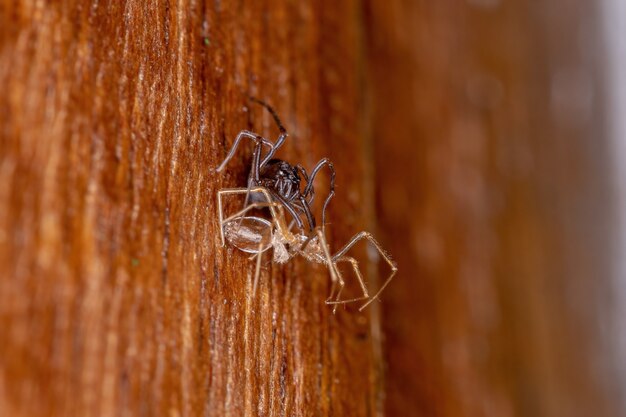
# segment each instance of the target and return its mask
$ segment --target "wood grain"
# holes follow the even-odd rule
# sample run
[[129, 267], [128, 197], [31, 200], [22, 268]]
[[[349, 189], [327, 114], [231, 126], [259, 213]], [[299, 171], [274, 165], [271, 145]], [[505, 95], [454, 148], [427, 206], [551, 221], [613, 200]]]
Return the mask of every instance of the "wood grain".
[[325, 269], [299, 261], [263, 273], [257, 297], [251, 297], [251, 276], [254, 266], [242, 252], [219, 248], [216, 202], [217, 189], [244, 185], [252, 146], [245, 147], [223, 176], [214, 172], [239, 130], [252, 129], [274, 139], [277, 133], [269, 116], [246, 100], [248, 93], [273, 103], [292, 135], [279, 156], [310, 168], [324, 155], [337, 159], [340, 196], [332, 205], [334, 249], [366, 223], [364, 211], [350, 214], [366, 200], [361, 179], [365, 158], [358, 145], [362, 132], [359, 103], [360, 38], [359, 2], [304, 2], [95, 2], [81, 1], [43, 2], [3, 2], [0, 18], [0, 127], [0, 193], [0, 410], [2, 415], [183, 415], [187, 416], [298, 415], [373, 415], [382, 407], [375, 355], [378, 342], [370, 333], [370, 310], [362, 314], [346, 311], [333, 316], [324, 302], [330, 287]]
[[[534, 416], [624, 416], [614, 332], [612, 265], [617, 257], [613, 183], [606, 127], [606, 89], [600, 5], [585, 1], [461, 0], [423, 1], [385, 0], [112, 2], [107, 1], [0, 1], [0, 396], [0, 416]], [[278, 156], [309, 168], [326, 155], [337, 167], [337, 195], [330, 207], [328, 237], [336, 250], [359, 230], [371, 230], [398, 261], [400, 273], [379, 302], [361, 314], [351, 307], [334, 314], [323, 302], [331, 289], [325, 268], [296, 260], [284, 266], [265, 265], [257, 294], [252, 294], [253, 263], [241, 251], [220, 247], [215, 193], [222, 188], [245, 185], [252, 145], [245, 145], [223, 175], [215, 172], [239, 130], [251, 129], [273, 140], [278, 133], [269, 114], [247, 101], [248, 94], [267, 100], [276, 108], [291, 135]], [[355, 250], [367, 278], [375, 287], [387, 270], [362, 246]], [[315, 189], [323, 191], [329, 178], [323, 177]]]
[[372, 93], [375, 146], [380, 233], [402, 268], [383, 305], [386, 355], [389, 364], [386, 381], [387, 416], [624, 416], [617, 362], [614, 307], [615, 221], [611, 144], [606, 133], [605, 61], [599, 4], [576, 0], [539, 2], [509, 1], [380, 2], [369, 0], [367, 6], [368, 45], [369, 76]]

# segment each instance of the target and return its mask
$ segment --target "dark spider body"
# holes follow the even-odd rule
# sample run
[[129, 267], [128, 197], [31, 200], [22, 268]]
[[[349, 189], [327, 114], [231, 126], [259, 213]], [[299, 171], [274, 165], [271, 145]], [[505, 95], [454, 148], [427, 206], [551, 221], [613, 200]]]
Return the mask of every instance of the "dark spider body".
[[[260, 186], [266, 188], [275, 199], [283, 204], [283, 205], [290, 213], [300, 228], [304, 226], [297, 212], [302, 213], [306, 216], [310, 231], [316, 227], [315, 217], [312, 213], [310, 205], [314, 195], [314, 191], [312, 183], [308, 182], [308, 176], [305, 170], [300, 166], [294, 166], [285, 161], [278, 159], [270, 159], [267, 163], [260, 168], [258, 172], [258, 179], [252, 174], [249, 183], [249, 188]], [[301, 189], [301, 179], [300, 172], [308, 183], [303, 192]], [[263, 196], [253, 196], [251, 201], [258, 201], [263, 200]]]
[[260, 171], [260, 185], [277, 193], [287, 201], [292, 202], [298, 199], [301, 195], [300, 188], [300, 183], [301, 179], [297, 168], [285, 161], [278, 159], [271, 159]]
[[[272, 197], [288, 211], [300, 229], [305, 228], [299, 213], [304, 214], [307, 220], [310, 232], [316, 227], [316, 222], [311, 210], [311, 206], [315, 193], [313, 183], [317, 174], [322, 167], [327, 166], [330, 172], [330, 182], [329, 193], [324, 203], [322, 211], [322, 224], [325, 225], [325, 213], [327, 205], [334, 195], [334, 188], [335, 172], [332, 162], [326, 158], [320, 160], [309, 176], [301, 165], [292, 165], [284, 160], [273, 158], [277, 150], [284, 142], [288, 135], [274, 110], [268, 105], [262, 101], [252, 98], [250, 99], [265, 107], [272, 115], [280, 131], [280, 135], [274, 143], [252, 132], [244, 131], [239, 133], [229, 153], [217, 170], [221, 171], [233, 156], [242, 138], [249, 138], [255, 142], [251, 169], [249, 175], [248, 188], [262, 187], [268, 190]], [[245, 203], [263, 201], [262, 196], [251, 193]], [[302, 191], [301, 187], [302, 179], [306, 184]], [[264, 147], [270, 148], [263, 155]]]

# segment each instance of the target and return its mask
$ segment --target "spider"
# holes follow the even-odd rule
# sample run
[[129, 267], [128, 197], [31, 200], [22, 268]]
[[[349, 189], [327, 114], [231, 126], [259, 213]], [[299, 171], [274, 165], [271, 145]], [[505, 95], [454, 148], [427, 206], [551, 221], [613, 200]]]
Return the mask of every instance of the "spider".
[[[309, 176], [304, 168], [299, 164], [294, 166], [285, 161], [273, 158], [274, 154], [283, 144], [288, 135], [278, 116], [272, 107], [260, 100], [250, 97], [251, 100], [265, 107], [273, 117], [280, 131], [278, 139], [273, 143], [257, 134], [244, 130], [238, 134], [230, 151], [224, 160], [216, 170], [218, 172], [222, 171], [234, 155], [241, 140], [245, 138], [252, 139], [255, 143], [252, 162], [248, 180], [248, 188], [261, 187], [267, 189], [273, 200], [281, 203], [290, 214], [301, 230], [304, 226], [299, 213], [303, 213], [306, 217], [310, 232], [316, 227], [315, 217], [312, 213], [311, 206], [315, 193], [313, 184], [317, 174], [326, 165], [330, 172], [330, 181], [329, 192], [322, 209], [322, 224], [325, 224], [325, 214], [327, 206], [335, 193], [334, 189], [335, 173], [334, 166], [328, 158], [324, 158], [318, 162]], [[252, 193], [247, 193], [245, 206], [249, 200], [258, 201], [259, 197]], [[301, 192], [301, 176], [305, 179], [306, 185]], [[269, 147], [267, 154], [262, 157], [263, 146]]]
[[[226, 241], [241, 250], [257, 257], [257, 262], [253, 291], [255, 291], [260, 273], [260, 263], [263, 252], [273, 247], [273, 261], [282, 265], [298, 254], [311, 262], [325, 265], [329, 270], [332, 283], [331, 292], [325, 304], [334, 305], [333, 313], [339, 304], [368, 300], [358, 309], [361, 311], [377, 298], [390, 282], [397, 271], [396, 264], [370, 233], [364, 231], [356, 234], [335, 254], [331, 256], [324, 229], [326, 208], [334, 193], [335, 172], [332, 163], [325, 157], [315, 167], [309, 176], [304, 168], [299, 165], [294, 166], [280, 159], [273, 159], [275, 152], [285, 141], [287, 133], [274, 110], [264, 102], [252, 98], [252, 100], [262, 105], [270, 112], [279, 128], [280, 134], [275, 144], [251, 131], [240, 131], [229, 153], [217, 169], [219, 173], [232, 158], [242, 138], [249, 138], [255, 142], [252, 164], [248, 180], [248, 187], [218, 190], [218, 204], [221, 244], [225, 246]], [[369, 240], [391, 268], [390, 274], [383, 284], [374, 295], [370, 296], [356, 260], [346, 254], [361, 239]], [[311, 206], [314, 196], [313, 180], [323, 166], [328, 166], [331, 173], [329, 192], [322, 209], [322, 227], [317, 227]], [[345, 282], [337, 266], [341, 261], [350, 263], [362, 291], [362, 296], [344, 300], [340, 298]], [[225, 219], [223, 213], [223, 196], [245, 195], [244, 209]], [[253, 215], [250, 210], [269, 208], [271, 220]], [[266, 156], [262, 157], [262, 146], [270, 148]], [[307, 218], [308, 230], [304, 226], [301, 213]], [[301, 180], [299, 174], [304, 178], [306, 184], [301, 192]], [[292, 219], [291, 223], [287, 223], [285, 211], [289, 213]], [[291, 230], [295, 222], [298, 226], [296, 231]]]

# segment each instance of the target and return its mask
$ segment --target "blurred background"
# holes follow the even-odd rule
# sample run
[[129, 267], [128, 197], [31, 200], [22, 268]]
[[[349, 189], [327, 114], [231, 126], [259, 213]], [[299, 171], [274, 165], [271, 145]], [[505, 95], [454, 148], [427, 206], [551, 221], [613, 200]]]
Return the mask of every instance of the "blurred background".
[[[626, 219], [626, 3], [622, 0], [387, 0], [114, 2], [82, 1], [42, 2], [22, 0], [0, 4], [0, 239], [0, 416], [117, 415], [223, 416], [262, 415], [559, 417], [626, 416]], [[209, 170], [221, 161], [237, 131], [246, 128], [275, 136], [272, 119], [248, 105], [242, 92], [263, 98], [275, 107], [292, 134], [280, 157], [309, 166], [329, 155], [338, 171], [337, 195], [331, 206], [332, 242], [343, 242], [360, 229], [371, 230], [399, 263], [399, 273], [378, 302], [362, 314], [351, 310], [334, 314], [322, 303], [329, 291], [326, 273], [301, 263], [265, 271], [257, 299], [250, 296], [250, 268], [245, 255], [219, 247], [214, 200], [216, 190], [245, 182], [249, 147], [222, 177]], [[371, 277], [375, 258], [362, 262]]]
[[380, 231], [386, 233], [404, 273], [408, 267], [416, 279], [399, 279], [390, 288], [395, 302], [383, 304], [389, 361], [388, 410], [391, 415], [569, 416], [624, 415], [624, 324], [624, 195], [625, 103], [624, 74], [626, 7], [623, 2], [469, 0], [462, 2], [371, 2], [367, 17], [378, 30], [370, 33], [375, 136], [395, 139], [375, 143], [379, 182], [377, 205], [381, 218]]

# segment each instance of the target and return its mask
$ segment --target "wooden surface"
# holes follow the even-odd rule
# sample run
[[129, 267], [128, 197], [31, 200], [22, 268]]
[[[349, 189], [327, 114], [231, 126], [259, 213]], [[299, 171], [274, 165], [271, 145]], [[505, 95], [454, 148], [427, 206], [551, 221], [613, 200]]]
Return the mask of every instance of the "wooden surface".
[[[609, 152], [604, 130], [601, 35], [596, 8], [583, 0], [531, 3], [521, 0], [379, 1], [103, 2], [76, 1], [0, 3], [0, 361], [0, 415], [15, 416], [243, 416], [619, 416], [614, 340], [611, 336], [610, 267], [615, 256]], [[359, 230], [371, 230], [398, 260], [400, 273], [379, 302], [361, 314], [349, 308], [334, 315], [324, 302], [330, 287], [325, 269], [299, 261], [264, 269], [257, 295], [252, 297], [253, 263], [241, 252], [219, 246], [215, 191], [245, 184], [251, 147], [244, 147], [223, 175], [214, 172], [240, 129], [252, 129], [272, 139], [278, 134], [269, 115], [246, 101], [248, 93], [267, 100], [276, 108], [291, 135], [279, 156], [310, 168], [323, 156], [331, 157], [337, 170], [337, 197], [331, 202], [329, 236], [335, 250]], [[385, 271], [360, 248], [363, 270], [374, 284]]]
[[325, 270], [300, 261], [264, 273], [257, 297], [250, 296], [253, 265], [240, 251], [219, 249], [215, 192], [222, 187], [244, 186], [252, 146], [245, 146], [223, 176], [213, 173], [240, 129], [252, 129], [274, 139], [277, 133], [269, 116], [258, 107], [248, 107], [247, 93], [273, 103], [292, 135], [279, 156], [310, 168], [324, 155], [337, 161], [339, 194], [331, 208], [333, 246], [335, 250], [365, 223], [364, 157], [358, 144], [362, 131], [359, 102], [359, 21], [355, 17], [359, 4], [351, 1], [329, 7], [332, 2], [288, 3], [234, 2], [21, 2], [4, 3], [0, 20], [1, 149], [0, 187], [0, 410], [2, 415], [223, 416], [262, 415], [374, 415], [381, 406], [376, 339], [371, 336], [369, 316], [376, 308], [360, 314], [346, 310], [334, 316], [324, 303], [330, 288]]
[[604, 76], [606, 58], [598, 3], [574, 0], [538, 2], [518, 1], [485, 1], [403, 2], [368, 2], [366, 25], [377, 29], [368, 35], [374, 137], [394, 139], [376, 141], [379, 229], [402, 269], [384, 304], [383, 325], [388, 366], [386, 388], [388, 416], [624, 416], [621, 379], [618, 374], [616, 324], [612, 270], [617, 252], [610, 147], [605, 127], [606, 91], [611, 88]]

